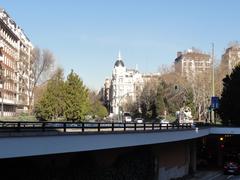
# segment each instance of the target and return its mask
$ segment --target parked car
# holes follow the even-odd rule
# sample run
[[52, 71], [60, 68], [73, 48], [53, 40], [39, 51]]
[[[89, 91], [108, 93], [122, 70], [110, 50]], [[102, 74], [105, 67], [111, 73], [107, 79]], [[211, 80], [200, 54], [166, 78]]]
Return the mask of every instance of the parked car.
[[171, 122], [167, 121], [169, 120], [163, 119], [159, 122], [162, 123], [167, 124]]
[[136, 118], [135, 117], [134, 122], [139, 123], [143, 123], [144, 119], [143, 121], [143, 118]]
[[224, 174], [240, 174], [240, 166], [237, 162], [231, 161], [229, 161], [225, 163], [224, 166]]

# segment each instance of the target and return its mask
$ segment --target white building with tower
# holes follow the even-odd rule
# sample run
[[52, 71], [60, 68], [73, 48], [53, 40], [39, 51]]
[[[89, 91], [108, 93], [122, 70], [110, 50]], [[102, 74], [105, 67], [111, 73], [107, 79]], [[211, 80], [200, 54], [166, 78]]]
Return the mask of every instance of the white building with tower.
[[127, 101], [128, 100], [132, 100], [132, 101], [136, 100], [137, 97], [141, 91], [142, 88], [144, 83], [142, 75], [137, 69], [137, 67], [134, 69], [127, 69], [125, 65], [124, 64], [120, 51], [119, 51], [117, 59], [114, 65], [114, 67], [112, 73], [112, 77], [110, 80], [111, 83], [109, 91], [109, 98], [110, 112], [116, 115], [120, 113], [120, 109]]

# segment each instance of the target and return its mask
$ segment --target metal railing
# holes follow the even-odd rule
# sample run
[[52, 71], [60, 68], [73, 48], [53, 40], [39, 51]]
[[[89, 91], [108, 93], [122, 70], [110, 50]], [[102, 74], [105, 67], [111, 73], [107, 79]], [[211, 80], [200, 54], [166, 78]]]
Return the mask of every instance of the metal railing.
[[38, 132], [54, 131], [65, 132], [79, 132], [83, 133], [88, 132], [94, 132], [98, 133], [105, 132], [130, 132], [134, 131], [134, 132], [144, 131], [148, 131], [171, 130], [176, 130], [193, 128], [193, 125], [189, 123], [180, 124], [166, 123], [152, 123], [148, 122], [144, 123], [107, 123], [77, 122], [41, 122], [7, 121], [0, 121], [0, 132], [33, 132], [31, 131]]

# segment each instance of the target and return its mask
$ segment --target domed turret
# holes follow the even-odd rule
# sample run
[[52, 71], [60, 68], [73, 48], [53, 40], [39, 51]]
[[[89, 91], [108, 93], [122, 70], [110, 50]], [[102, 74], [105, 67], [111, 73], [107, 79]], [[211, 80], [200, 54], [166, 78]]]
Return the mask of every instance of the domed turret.
[[114, 65], [114, 67], [119, 67], [120, 66], [124, 67], [124, 63], [122, 59], [120, 51], [119, 51], [118, 55], [117, 60]]

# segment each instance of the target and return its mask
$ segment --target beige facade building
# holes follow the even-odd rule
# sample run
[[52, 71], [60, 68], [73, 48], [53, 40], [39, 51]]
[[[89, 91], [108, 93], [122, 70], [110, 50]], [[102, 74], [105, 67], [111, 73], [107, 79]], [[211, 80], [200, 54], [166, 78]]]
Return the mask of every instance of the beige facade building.
[[188, 49], [187, 51], [183, 52], [179, 52], [177, 53], [177, 57], [175, 60], [175, 71], [190, 80], [194, 79], [197, 74], [200, 73], [205, 72], [211, 68], [212, 66], [212, 60], [209, 54], [203, 53], [198, 50], [194, 49]]
[[230, 45], [230, 47], [226, 49], [225, 53], [222, 55], [222, 59], [221, 63], [223, 70], [227, 71], [225, 72], [229, 74], [231, 73], [233, 68], [238, 64], [240, 63], [240, 44], [236, 43], [232, 45]]
[[[23, 31], [14, 21], [7, 13], [5, 10], [0, 8], [0, 59], [1, 75], [0, 90], [1, 88], [0, 105], [1, 115], [6, 116], [12, 116], [16, 114], [16, 112], [22, 112], [28, 110], [29, 103], [30, 91], [29, 90], [32, 84], [31, 71], [30, 67], [31, 51], [33, 49], [33, 45]], [[3, 105], [3, 111], [1, 106]]]

